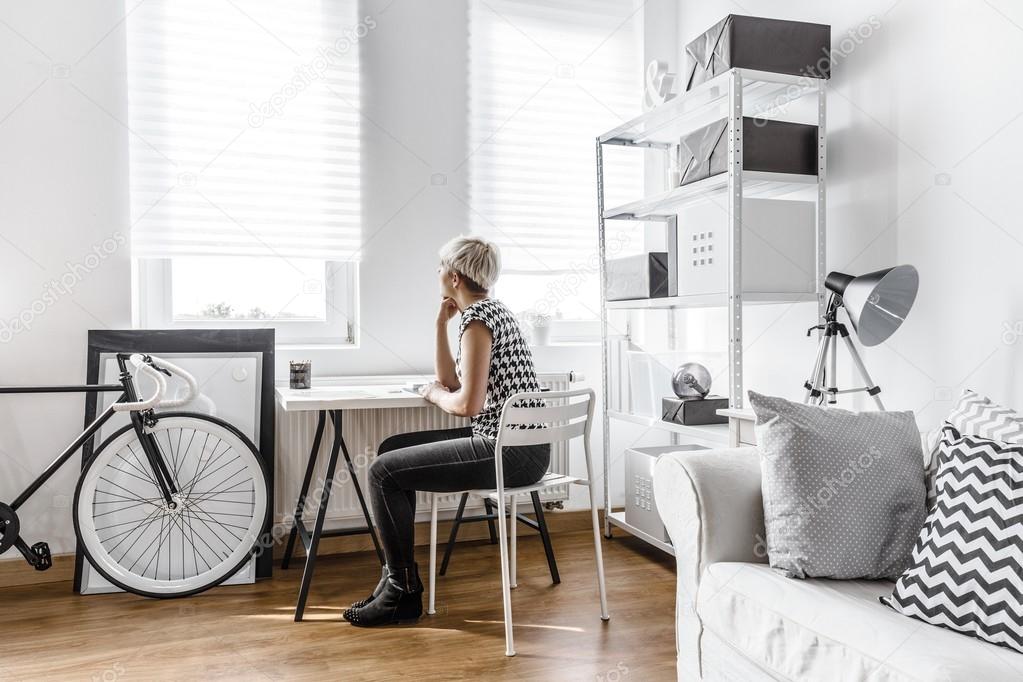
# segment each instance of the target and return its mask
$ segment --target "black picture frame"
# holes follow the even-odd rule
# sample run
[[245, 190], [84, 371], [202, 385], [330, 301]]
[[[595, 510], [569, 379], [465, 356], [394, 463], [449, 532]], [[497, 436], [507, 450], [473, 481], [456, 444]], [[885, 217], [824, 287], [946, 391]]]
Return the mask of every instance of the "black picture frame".
[[[258, 449], [265, 462], [269, 476], [269, 509], [274, 510], [275, 417], [274, 398], [275, 384], [275, 329], [208, 329], [140, 330], [88, 330], [86, 383], [98, 383], [103, 354], [123, 352], [155, 354], [186, 353], [259, 353], [261, 357], [261, 386]], [[273, 547], [271, 543], [256, 558], [256, 579], [270, 578], [273, 570]], [[98, 405], [97, 393], [88, 393], [85, 399], [85, 423], [87, 427], [95, 418]], [[76, 552], [74, 582], [75, 593], [81, 593], [84, 555], [79, 547]], [[82, 448], [82, 466], [92, 456], [96, 443], [93, 437]], [[269, 537], [273, 522], [273, 514], [263, 530], [264, 537]]]

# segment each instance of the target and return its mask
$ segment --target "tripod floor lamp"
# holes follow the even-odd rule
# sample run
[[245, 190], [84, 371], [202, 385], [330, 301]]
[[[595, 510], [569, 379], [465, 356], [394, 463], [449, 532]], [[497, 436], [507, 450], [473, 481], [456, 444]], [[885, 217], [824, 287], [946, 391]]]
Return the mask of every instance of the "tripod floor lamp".
[[[838, 311], [843, 308], [860, 342], [865, 346], [875, 346], [889, 338], [903, 323], [915, 300], [919, 284], [919, 274], [912, 265], [901, 265], [856, 277], [838, 272], [832, 272], [825, 278], [825, 286], [831, 293], [822, 323], [808, 329], [808, 335], [817, 330], [823, 331], [809, 379], [805, 383], [805, 403], [820, 403], [826, 399], [829, 404], [835, 404], [839, 394], [865, 392], [872, 397], [879, 409], [883, 410], [884, 406], [879, 395], [881, 389], [873, 382], [845, 324], [838, 321]], [[842, 390], [837, 387], [837, 362], [839, 339], [843, 341], [849, 352], [855, 368], [865, 386]]]

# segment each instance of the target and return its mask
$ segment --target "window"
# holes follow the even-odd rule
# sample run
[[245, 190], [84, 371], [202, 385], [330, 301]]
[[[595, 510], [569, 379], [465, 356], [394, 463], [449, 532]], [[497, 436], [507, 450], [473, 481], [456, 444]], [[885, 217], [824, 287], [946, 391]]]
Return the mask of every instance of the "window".
[[[596, 201], [595, 136], [638, 114], [642, 91], [642, 17], [639, 4], [624, 0], [556, 0], [472, 0], [470, 22], [470, 220], [474, 231], [500, 244], [504, 268], [495, 293], [517, 312], [530, 311], [581, 324], [562, 324], [574, 330], [563, 335], [555, 325], [555, 337], [585, 336], [597, 328], [591, 321], [599, 317], [599, 272]], [[615, 159], [615, 185], [622, 195], [633, 199], [642, 195], [643, 156], [630, 149], [631, 155]], [[628, 232], [632, 244], [618, 253], [642, 250], [641, 236]]]
[[129, 163], [133, 257], [136, 261], [136, 311], [140, 326], [275, 326], [280, 341], [296, 343], [353, 343], [360, 241], [359, 43], [376, 25], [372, 17], [358, 18], [356, 0], [301, 0], [284, 3], [262, 0], [208, 3], [197, 0], [153, 0], [128, 7]]

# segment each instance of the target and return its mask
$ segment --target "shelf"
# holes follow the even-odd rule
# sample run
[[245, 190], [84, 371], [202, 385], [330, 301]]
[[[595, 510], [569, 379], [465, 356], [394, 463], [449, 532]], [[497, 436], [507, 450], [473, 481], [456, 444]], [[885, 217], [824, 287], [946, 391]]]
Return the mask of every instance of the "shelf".
[[688, 426], [665, 421], [658, 418], [651, 417], [612, 410], [607, 410], [610, 418], [637, 424], [711, 442], [726, 444], [729, 442], [729, 428], [727, 424], [719, 424], [699, 426]]
[[625, 511], [610, 512], [607, 517], [611, 524], [652, 545], [673, 556], [675, 556], [674, 548], [671, 544], [654, 537], [643, 531], [627, 523], [625, 519]]
[[[649, 147], [666, 147], [678, 143], [680, 136], [727, 116], [726, 105], [729, 93], [729, 82], [733, 69], [723, 73], [600, 136], [599, 141], [604, 144]], [[769, 118], [777, 115], [794, 102], [817, 91], [818, 79], [742, 69], [744, 115]]]
[[[728, 173], [722, 173], [635, 201], [604, 210], [604, 219], [631, 220], [643, 219], [650, 220], [665, 220], [677, 214], [679, 209], [691, 203], [708, 199], [717, 194], [725, 195], [728, 187]], [[754, 171], [742, 171], [743, 198], [802, 198], [788, 196], [816, 186], [819, 178], [815, 175], [808, 175]]]
[[[610, 310], [637, 310], [724, 307], [728, 305], [728, 296], [725, 292], [716, 294], [700, 294], [659, 298], [612, 301], [606, 302], [606, 308]], [[748, 304], [781, 304], [803, 302], [817, 302], [817, 293], [788, 293], [748, 292], [742, 295], [742, 302]]]

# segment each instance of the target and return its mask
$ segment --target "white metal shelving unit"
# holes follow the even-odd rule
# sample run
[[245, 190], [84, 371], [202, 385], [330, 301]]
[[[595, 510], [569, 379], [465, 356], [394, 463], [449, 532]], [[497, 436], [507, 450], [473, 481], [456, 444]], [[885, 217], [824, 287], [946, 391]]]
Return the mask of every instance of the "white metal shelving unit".
[[[611, 510], [612, 479], [624, 473], [614, 469], [611, 454], [611, 428], [613, 423], [626, 422], [670, 432], [674, 441], [690, 439], [727, 445], [728, 425], [686, 426], [610, 408], [609, 310], [637, 311], [717, 307], [728, 308], [728, 371], [730, 406], [737, 409], [743, 406], [743, 306], [747, 304], [773, 304], [817, 300], [819, 313], [824, 314], [826, 162], [826, 80], [744, 69], [731, 69], [701, 84], [670, 101], [596, 138], [596, 151], [600, 271], [601, 281], [602, 379], [604, 394], [603, 428], [605, 536], [610, 537], [614, 525], [672, 554], [672, 546], [626, 523], [624, 512]], [[609, 220], [664, 221], [674, 228], [678, 212], [688, 204], [714, 197], [728, 206], [728, 290], [720, 294], [683, 295], [666, 298], [607, 302], [605, 222]], [[744, 293], [742, 278], [743, 198], [786, 199], [813, 192], [815, 186], [815, 293]], [[684, 134], [726, 117], [729, 161], [727, 172], [612, 208], [605, 208], [603, 147], [613, 145], [669, 152]], [[815, 176], [743, 170], [743, 117], [776, 118], [788, 106], [808, 96], [817, 98], [818, 171]]]

